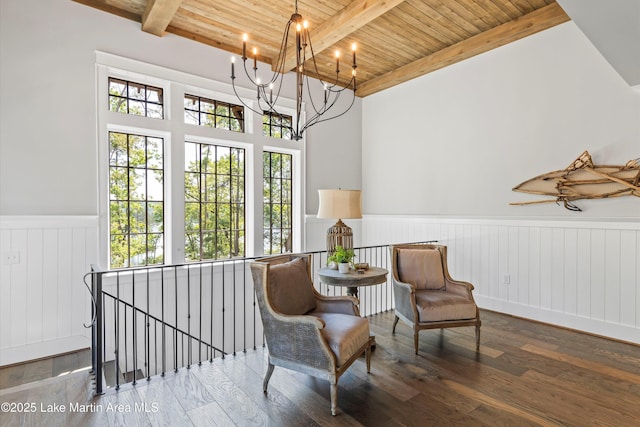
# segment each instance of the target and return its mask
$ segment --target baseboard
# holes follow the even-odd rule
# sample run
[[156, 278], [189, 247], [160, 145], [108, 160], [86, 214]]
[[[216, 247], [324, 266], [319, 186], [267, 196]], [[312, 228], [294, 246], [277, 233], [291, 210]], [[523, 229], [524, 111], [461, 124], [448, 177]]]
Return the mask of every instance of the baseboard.
[[78, 335], [54, 340], [46, 341], [10, 348], [0, 349], [0, 367], [29, 361], [43, 358], [87, 348], [91, 346], [91, 340], [87, 337]]
[[558, 326], [585, 332], [591, 334], [605, 337], [640, 345], [640, 329], [629, 326], [607, 322], [602, 320], [593, 319], [550, 310], [538, 307], [529, 306], [486, 297], [478, 295], [474, 295], [477, 304], [481, 308]]

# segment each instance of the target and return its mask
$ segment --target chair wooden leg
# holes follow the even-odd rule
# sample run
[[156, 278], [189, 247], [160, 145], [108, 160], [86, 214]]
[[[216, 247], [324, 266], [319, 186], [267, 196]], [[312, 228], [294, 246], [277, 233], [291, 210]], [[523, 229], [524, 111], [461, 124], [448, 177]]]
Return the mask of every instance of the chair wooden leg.
[[336, 416], [337, 414], [337, 394], [338, 390], [337, 381], [336, 379], [331, 379], [330, 382], [330, 390], [331, 406], [331, 410], [332, 416]]
[[419, 332], [418, 330], [414, 330], [414, 344], [415, 352], [416, 356], [418, 354], [419, 340]]
[[479, 351], [480, 343], [480, 324], [477, 324], [475, 328], [476, 336], [476, 351]]
[[395, 332], [396, 326], [399, 320], [399, 318], [396, 314], [394, 321], [392, 329], [392, 334], [396, 333]]
[[370, 373], [371, 356], [372, 350], [371, 341], [365, 352], [366, 363], [367, 369], [367, 373]]
[[267, 391], [268, 383], [272, 374], [274, 370], [274, 365], [270, 363], [269, 363], [268, 367], [263, 383], [263, 392], [266, 393], [267, 393]]

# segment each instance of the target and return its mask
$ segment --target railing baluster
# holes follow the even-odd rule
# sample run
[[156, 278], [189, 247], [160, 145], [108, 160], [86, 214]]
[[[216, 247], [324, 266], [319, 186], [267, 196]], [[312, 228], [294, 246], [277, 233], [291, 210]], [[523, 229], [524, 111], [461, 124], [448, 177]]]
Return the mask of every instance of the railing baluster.
[[103, 325], [103, 304], [102, 281], [102, 275], [97, 271], [95, 266], [92, 266], [92, 296], [94, 303], [92, 307], [92, 315], [95, 321], [92, 327], [92, 366], [95, 377], [96, 394], [103, 394], [103, 349], [104, 342], [103, 338], [104, 334]]
[[147, 310], [145, 314], [145, 328], [146, 334], [145, 338], [146, 342], [145, 349], [145, 366], [147, 377], [147, 381], [151, 380], [150, 367], [150, 325], [149, 321], [150, 303], [150, 299], [149, 292], [150, 294], [149, 281], [149, 271], [147, 268], [146, 275], [146, 300]]
[[[136, 385], [137, 381], [137, 350], [138, 346], [137, 339], [137, 316], [134, 310], [132, 310], [133, 331], [132, 335], [133, 343], [133, 385]], [[132, 306], [135, 307], [135, 286], [136, 288], [135, 277], [135, 271], [132, 276]]]
[[158, 351], [157, 339], [158, 335], [157, 326], [158, 322], [154, 320], [154, 348], [155, 348], [154, 355], [154, 364], [155, 368], [154, 371], [154, 375], [158, 375], [158, 359], [157, 355]]
[[[120, 272], [117, 275], [117, 308], [118, 306], [117, 321], [118, 323], [116, 327], [117, 334], [116, 336], [117, 341], [115, 354], [116, 358], [115, 360], [116, 372], [116, 389], [119, 390], [120, 380], [120, 362], [119, 358], [120, 356], [119, 352], [120, 326], [120, 317], [119, 313], [120, 301]], [[125, 322], [125, 369], [125, 373], [126, 371], [126, 334], [126, 305], [124, 310]]]
[[[189, 338], [191, 335], [191, 273], [189, 267], [187, 267], [187, 333]], [[192, 363], [191, 344], [191, 340], [187, 339], [187, 356], [188, 360], [187, 369], [189, 369]], [[183, 339], [183, 346], [184, 344], [184, 337]]]
[[221, 273], [222, 277], [222, 315], [222, 342], [221, 340], [222, 356], [223, 360], [225, 357], [225, 346], [224, 348], [225, 340], [225, 267], [225, 263], [224, 261], [220, 264], [222, 265], [222, 269]]
[[199, 314], [198, 318], [199, 322], [199, 328], [198, 337], [199, 341], [198, 350], [198, 365], [201, 366], [202, 364], [202, 340], [201, 342], [202, 334], [202, 304], [203, 300], [202, 295], [202, 270], [203, 266], [201, 265], [198, 267], [199, 271]]
[[[210, 263], [211, 267], [210, 288], [210, 311], [211, 315], [210, 320], [210, 342], [212, 346], [214, 342], [213, 338], [214, 334], [214, 318], [215, 314], [214, 305], [214, 263], [212, 262]], [[210, 362], [212, 362], [215, 357], [215, 350], [212, 350], [211, 355]]]
[[232, 266], [232, 275], [233, 281], [232, 279], [233, 287], [232, 285], [233, 314], [232, 319], [233, 317], [233, 355], [236, 356], [236, 346], [237, 348], [236, 339], [237, 335], [236, 330], [236, 318], [235, 314], [236, 304], [236, 282], [235, 267], [235, 263], [232, 263], [231, 268]]
[[178, 364], [177, 360], [178, 354], [178, 326], [179, 328], [178, 321], [178, 287], [177, 266], [174, 270], [174, 281], [175, 295], [174, 293], [175, 299], [175, 312], [174, 347], [174, 371], [177, 372], [178, 370]]
[[162, 364], [161, 375], [164, 377], [166, 369], [166, 326], [165, 322], [164, 301], [164, 267], [161, 270], [161, 322], [162, 328], [161, 332], [162, 336]]

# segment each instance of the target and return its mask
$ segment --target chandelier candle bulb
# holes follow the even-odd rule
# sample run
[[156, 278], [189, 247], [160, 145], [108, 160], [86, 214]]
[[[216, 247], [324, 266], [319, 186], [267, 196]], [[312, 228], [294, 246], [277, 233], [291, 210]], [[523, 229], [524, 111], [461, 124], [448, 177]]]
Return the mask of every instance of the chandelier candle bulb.
[[356, 68], [356, 43], [353, 43], [352, 45], [353, 63], [353, 68]]
[[247, 58], [246, 53], [246, 43], [248, 39], [248, 36], [245, 32], [242, 37], [243, 41], [242, 52], [242, 57], [245, 62]]
[[336, 50], [335, 54], [336, 60], [336, 73], [339, 73], [339, 62], [340, 52]]
[[254, 61], [254, 65], [253, 67], [254, 71], [257, 71], [257, 49], [255, 46], [253, 49]]
[[234, 69], [235, 63], [235, 57], [232, 56], [231, 59], [231, 78], [234, 79], [235, 79], [235, 67]]

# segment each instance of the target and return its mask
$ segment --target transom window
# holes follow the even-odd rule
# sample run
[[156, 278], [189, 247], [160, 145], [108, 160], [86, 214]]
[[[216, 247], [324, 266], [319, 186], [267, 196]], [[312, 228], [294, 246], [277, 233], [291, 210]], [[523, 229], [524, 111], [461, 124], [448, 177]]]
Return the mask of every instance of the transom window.
[[115, 132], [109, 132], [109, 217], [110, 239], [110, 267], [115, 268], [164, 264], [164, 142], [162, 138]]
[[184, 99], [184, 113], [185, 123], [216, 128], [226, 129], [237, 132], [244, 132], [244, 108], [243, 106], [196, 96], [185, 94]]
[[112, 111], [141, 116], [163, 119], [163, 89], [143, 84], [110, 77], [109, 80], [109, 109]]
[[263, 114], [263, 135], [277, 138], [291, 140], [292, 138], [292, 116], [266, 111]]
[[263, 203], [264, 233], [263, 238], [265, 254], [273, 254], [291, 252], [292, 246], [292, 191], [293, 186], [292, 165], [292, 155], [266, 151], [263, 154]]
[[191, 142], [185, 142], [185, 259], [189, 261], [238, 257], [245, 255], [245, 149]]

